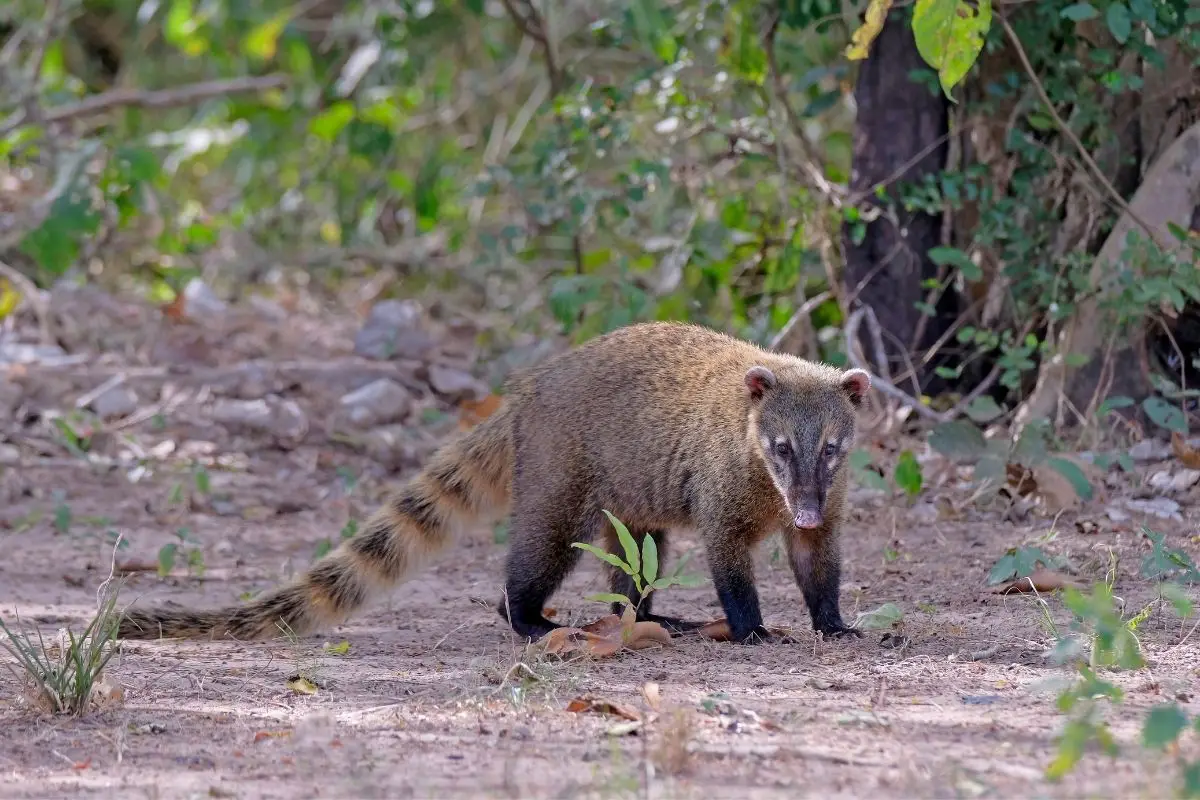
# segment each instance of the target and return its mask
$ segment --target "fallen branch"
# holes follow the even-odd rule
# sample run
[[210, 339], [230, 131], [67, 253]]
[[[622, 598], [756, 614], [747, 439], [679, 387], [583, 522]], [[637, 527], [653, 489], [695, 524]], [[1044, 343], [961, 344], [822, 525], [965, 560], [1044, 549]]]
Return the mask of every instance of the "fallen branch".
[[48, 305], [42, 297], [39, 290], [31, 280], [14, 268], [0, 260], [0, 274], [14, 284], [33, 309], [38, 321], [42, 345], [54, 345], [54, 338], [50, 313]]

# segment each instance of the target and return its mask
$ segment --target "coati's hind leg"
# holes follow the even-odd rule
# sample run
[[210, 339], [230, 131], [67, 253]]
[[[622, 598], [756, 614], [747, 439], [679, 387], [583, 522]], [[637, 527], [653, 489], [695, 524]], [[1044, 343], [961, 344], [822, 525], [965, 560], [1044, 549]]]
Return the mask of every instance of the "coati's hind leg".
[[575, 541], [592, 542], [595, 538], [604, 520], [597, 504], [578, 504], [567, 502], [565, 496], [542, 492], [533, 500], [519, 499], [514, 511], [507, 562], [505, 594], [498, 610], [518, 635], [534, 640], [562, 626], [544, 618], [544, 604], [558, 588], [576, 564], [582, 551], [570, 545]]
[[[701, 628], [703, 623], [687, 621], [678, 618], [654, 614], [652, 608], [654, 592], [642, 599], [638, 607], [636, 617], [637, 621], [648, 621], [660, 623], [674, 636]], [[621, 594], [637, 602], [637, 590], [632, 577], [616, 567], [610, 567], [610, 589], [615, 594]], [[653, 536], [656, 546], [660, 565], [664, 565], [668, 555], [668, 543], [665, 531], [661, 530], [643, 531], [631, 531], [635, 540], [640, 548], [646, 535]], [[624, 552], [610, 524], [606, 528], [608, 535], [608, 550], [624, 558]], [[614, 602], [611, 607], [613, 614], [621, 615], [624, 611], [624, 603]]]

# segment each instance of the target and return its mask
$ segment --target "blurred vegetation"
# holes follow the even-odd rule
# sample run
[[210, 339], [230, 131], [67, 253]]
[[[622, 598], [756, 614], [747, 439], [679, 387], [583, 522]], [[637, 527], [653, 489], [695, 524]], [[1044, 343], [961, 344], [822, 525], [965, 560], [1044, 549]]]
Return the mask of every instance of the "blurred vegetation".
[[[45, 286], [65, 277], [110, 283], [166, 301], [195, 275], [233, 295], [280, 276], [322, 284], [369, 277], [376, 291], [418, 296], [434, 289], [535, 331], [551, 322], [576, 340], [640, 319], [690, 319], [766, 343], [783, 329], [799, 331], [792, 351], [845, 363], [841, 326], [861, 286], [843, 285], [844, 247], [867, 237], [874, 221], [921, 213], [948, 221], [941, 241], [922, 254], [937, 274], [919, 275], [925, 313], [953, 312], [937, 333], [938, 359], [919, 350], [910, 393], [917, 398], [930, 377], [967, 383], [947, 403], [981, 382], [1007, 414], [1029, 389], [1058, 327], [1096, 286], [1090, 264], [1151, 158], [1196, 117], [1196, 72], [1200, 13], [1182, 0], [997, 4], [930, 0], [908, 7], [823, 0], [700, 0], [548, 3], [519, 0], [318, 0], [245, 4], [222, 0], [17, 0], [0, 9], [0, 119], [0, 258]], [[903, 26], [931, 67], [909, 74], [915, 90], [948, 97], [950, 153], [941, 171], [850, 190], [855, 139], [855, 78], [885, 20]], [[1148, 257], [1151, 264], [1104, 282], [1103, 293], [1122, 308], [1121, 324], [1141, 324], [1167, 306], [1178, 312], [1200, 295], [1196, 269]], [[1128, 123], [1141, 104], [1165, 119], [1151, 143], [1144, 118], [1130, 151]], [[860, 150], [891, 131], [859, 129]]]

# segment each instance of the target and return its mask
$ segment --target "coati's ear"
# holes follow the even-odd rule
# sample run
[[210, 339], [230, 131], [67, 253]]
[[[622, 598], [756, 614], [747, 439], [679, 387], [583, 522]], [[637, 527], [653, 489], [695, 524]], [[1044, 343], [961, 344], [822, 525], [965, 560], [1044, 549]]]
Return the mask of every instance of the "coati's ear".
[[751, 398], [756, 401], [762, 398], [764, 394], [774, 388], [777, 383], [776, 375], [766, 366], [756, 365], [748, 370], [745, 376], [745, 382]]
[[840, 386], [855, 407], [860, 406], [870, 387], [871, 383], [869, 373], [862, 369], [855, 368], [846, 371], [843, 375]]

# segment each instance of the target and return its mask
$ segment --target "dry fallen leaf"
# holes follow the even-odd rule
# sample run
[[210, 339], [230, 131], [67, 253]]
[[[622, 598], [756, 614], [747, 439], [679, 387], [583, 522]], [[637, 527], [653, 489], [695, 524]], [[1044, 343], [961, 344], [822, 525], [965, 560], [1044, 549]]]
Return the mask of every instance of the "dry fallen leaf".
[[1037, 490], [1038, 484], [1031, 470], [1017, 463], [1009, 462], [1006, 466], [1006, 477], [1009, 488], [1019, 496], [1027, 496]]
[[465, 398], [459, 405], [460, 409], [459, 428], [465, 430], [478, 424], [495, 412], [503, 404], [503, 398], [494, 394], [489, 394], [479, 400]]
[[1079, 587], [1078, 582], [1063, 574], [1055, 571], [1044, 569], [1037, 569], [1031, 575], [1007, 582], [996, 587], [992, 592], [1001, 594], [1039, 592], [1049, 592], [1070, 587]]
[[257, 743], [270, 738], [282, 738], [290, 736], [292, 732], [290, 730], [274, 731], [264, 731], [257, 731], [254, 736], [254, 742]]
[[287, 687], [298, 694], [312, 695], [317, 693], [318, 689], [317, 685], [312, 681], [306, 677], [298, 675], [291, 678], [287, 681]]
[[1185, 466], [1192, 469], [1200, 469], [1200, 450], [1190, 446], [1185, 438], [1177, 431], [1173, 431], [1171, 438], [1171, 447], [1172, 451], [1178, 460]]
[[[716, 641], [723, 642], [731, 641], [732, 636], [726, 619], [722, 618], [708, 623], [698, 629], [699, 635]], [[777, 628], [767, 628], [768, 632], [773, 636], [782, 637], [788, 637], [787, 631]]]
[[556, 629], [541, 639], [545, 644], [545, 653], [562, 657], [579, 652], [586, 652], [595, 657], [608, 657], [624, 649], [638, 650], [657, 645], [670, 646], [671, 642], [670, 635], [663, 626], [655, 622], [636, 622], [627, 640], [623, 637], [621, 618], [617, 615], [611, 614], [580, 628], [562, 628]]
[[653, 711], [657, 712], [661, 710], [661, 696], [659, 684], [655, 682], [645, 682], [642, 687], [642, 694], [648, 705]]
[[605, 700], [595, 698], [590, 695], [583, 695], [570, 701], [565, 709], [569, 712], [579, 713], [589, 712], [616, 716], [633, 721], [639, 721], [641, 717], [637, 710], [625, 705]]

